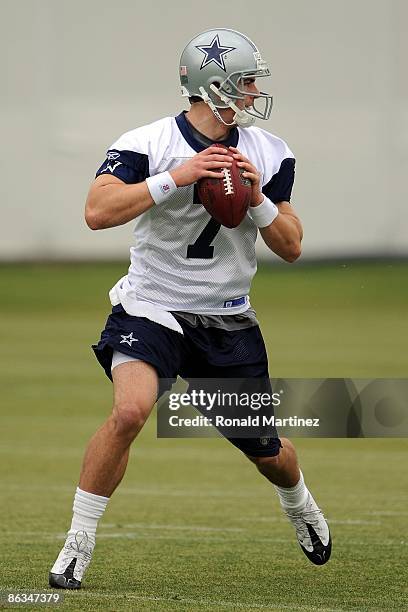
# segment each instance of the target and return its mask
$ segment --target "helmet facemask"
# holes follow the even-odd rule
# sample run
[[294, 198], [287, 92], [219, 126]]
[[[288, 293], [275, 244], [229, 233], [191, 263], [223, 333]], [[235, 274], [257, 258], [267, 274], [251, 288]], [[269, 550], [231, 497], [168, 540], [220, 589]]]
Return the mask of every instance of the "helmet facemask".
[[[258, 119], [268, 120], [270, 116], [273, 104], [273, 97], [267, 93], [260, 91], [256, 94], [246, 91], [243, 84], [245, 80], [251, 78], [255, 79], [259, 77], [270, 76], [268, 67], [260, 73], [252, 71], [245, 71], [232, 73], [221, 83], [218, 89], [223, 95], [234, 102], [237, 100], [243, 100], [249, 96], [253, 99], [253, 106], [243, 108], [246, 113]], [[226, 108], [229, 106], [228, 102], [221, 104], [215, 100], [213, 96], [211, 96], [216, 107], [221, 108]], [[213, 88], [209, 88], [217, 95]]]

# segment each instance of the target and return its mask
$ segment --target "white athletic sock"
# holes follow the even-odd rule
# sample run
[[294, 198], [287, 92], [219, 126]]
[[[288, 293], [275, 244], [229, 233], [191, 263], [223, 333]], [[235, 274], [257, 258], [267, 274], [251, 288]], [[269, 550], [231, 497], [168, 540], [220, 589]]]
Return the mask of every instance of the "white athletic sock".
[[95, 537], [97, 525], [106, 508], [109, 498], [101, 496], [84, 491], [77, 487], [73, 505], [73, 516], [70, 530], [68, 531], [68, 535], [73, 535], [78, 531], [86, 531], [91, 540], [95, 541]]
[[281, 505], [283, 509], [292, 513], [295, 513], [303, 509], [307, 500], [309, 492], [305, 484], [302, 472], [300, 470], [300, 478], [297, 484], [293, 487], [285, 488], [274, 485], [280, 500]]

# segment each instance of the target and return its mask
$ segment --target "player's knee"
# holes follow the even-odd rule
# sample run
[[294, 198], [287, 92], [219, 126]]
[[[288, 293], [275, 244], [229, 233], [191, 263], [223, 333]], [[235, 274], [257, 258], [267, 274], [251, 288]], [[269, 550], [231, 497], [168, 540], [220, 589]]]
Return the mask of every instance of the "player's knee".
[[112, 424], [116, 435], [122, 438], [133, 439], [141, 430], [146, 420], [146, 413], [142, 408], [135, 403], [129, 404], [125, 404], [121, 403], [114, 406], [113, 412], [111, 418]]
[[269, 474], [271, 470], [279, 467], [280, 458], [278, 454], [275, 456], [262, 456], [258, 457], [248, 456], [248, 457], [256, 466], [259, 471], [263, 474]]

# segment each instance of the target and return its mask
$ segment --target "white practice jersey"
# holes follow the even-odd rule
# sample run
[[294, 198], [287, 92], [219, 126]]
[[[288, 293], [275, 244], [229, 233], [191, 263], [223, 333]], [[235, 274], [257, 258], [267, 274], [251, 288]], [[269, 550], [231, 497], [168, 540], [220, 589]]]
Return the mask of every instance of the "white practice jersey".
[[[200, 203], [195, 185], [180, 188], [164, 202], [149, 209], [135, 220], [134, 245], [131, 249], [131, 262], [127, 277], [121, 278], [120, 288], [125, 288], [128, 305], [132, 300], [154, 306], [164, 311], [181, 311], [202, 314], [235, 314], [244, 312], [249, 306], [249, 292], [252, 279], [256, 271], [255, 243], [258, 230], [248, 214], [238, 227], [229, 229], [216, 222]], [[185, 112], [176, 117], [168, 117], [123, 134], [108, 150], [107, 158], [96, 174], [112, 174], [128, 184], [144, 181], [148, 177], [166, 171], [170, 171], [208, 146], [199, 142], [185, 117]], [[289, 201], [294, 179], [294, 156], [284, 141], [257, 127], [233, 128], [225, 145], [237, 147], [244, 156], [248, 157], [261, 173], [262, 191], [274, 202]]]

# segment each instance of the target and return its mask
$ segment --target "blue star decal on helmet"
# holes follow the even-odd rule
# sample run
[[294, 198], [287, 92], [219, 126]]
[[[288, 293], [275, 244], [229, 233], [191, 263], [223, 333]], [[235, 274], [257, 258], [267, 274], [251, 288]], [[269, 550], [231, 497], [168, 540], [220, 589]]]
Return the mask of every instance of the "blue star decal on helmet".
[[220, 43], [218, 33], [213, 39], [210, 45], [207, 46], [203, 45], [195, 47], [205, 54], [200, 69], [201, 70], [212, 62], [216, 63], [218, 66], [226, 72], [224, 60], [225, 55], [237, 48], [233, 47], [221, 46]]

